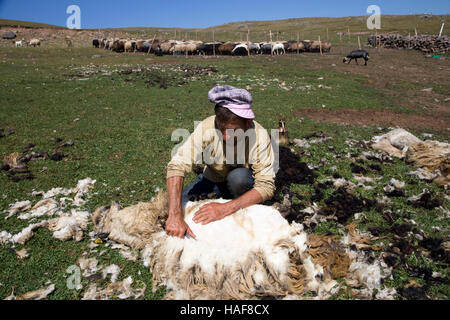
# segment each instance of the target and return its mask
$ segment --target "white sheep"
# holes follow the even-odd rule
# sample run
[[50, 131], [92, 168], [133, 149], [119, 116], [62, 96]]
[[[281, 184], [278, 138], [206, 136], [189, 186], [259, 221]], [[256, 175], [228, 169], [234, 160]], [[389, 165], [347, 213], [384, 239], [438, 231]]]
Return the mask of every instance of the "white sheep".
[[30, 45], [34, 47], [39, 46], [40, 48], [41, 43], [40, 39], [37, 39], [35, 38], [30, 40]]
[[[285, 51], [283, 43], [275, 43], [272, 47], [271, 53], [272, 55], [274, 54], [278, 55], [280, 54], [285, 54]], [[280, 52], [281, 50], [281, 53]]]
[[[309, 290], [320, 292], [333, 286], [333, 277], [344, 276], [350, 262], [344, 251], [330, 237], [313, 235], [310, 239], [301, 225], [294, 222], [290, 225], [274, 207], [260, 205], [256, 205], [243, 209], [224, 219], [205, 225], [196, 224], [193, 220], [193, 216], [201, 206], [210, 202], [224, 203], [228, 200], [208, 200], [197, 202], [187, 202], [184, 207], [184, 219], [196, 236], [195, 240], [186, 236], [184, 239], [168, 236], [164, 231], [164, 222], [167, 217], [167, 202], [166, 195], [160, 192], [153, 202], [142, 203], [122, 209], [115, 204], [97, 209], [92, 216], [95, 227], [95, 232], [108, 234], [109, 239], [142, 250], [143, 261], [152, 271], [154, 285], [166, 285], [168, 290], [168, 299], [250, 299], [256, 296], [270, 295], [275, 296], [300, 295]], [[331, 274], [330, 267], [322, 257], [331, 257], [335, 263], [342, 260], [343, 272]]]

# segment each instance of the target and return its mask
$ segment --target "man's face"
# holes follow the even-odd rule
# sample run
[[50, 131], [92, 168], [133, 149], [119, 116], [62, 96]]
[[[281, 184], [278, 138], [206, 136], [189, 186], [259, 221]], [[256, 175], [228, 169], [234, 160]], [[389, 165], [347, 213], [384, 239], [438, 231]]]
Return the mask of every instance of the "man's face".
[[218, 128], [221, 132], [225, 143], [231, 143], [230, 138], [231, 140], [234, 136], [234, 143], [236, 143], [238, 138], [235, 134], [236, 129], [237, 130], [241, 130], [244, 132], [250, 128], [252, 123], [252, 120], [245, 120], [244, 122], [240, 123], [239, 123], [217, 124]]

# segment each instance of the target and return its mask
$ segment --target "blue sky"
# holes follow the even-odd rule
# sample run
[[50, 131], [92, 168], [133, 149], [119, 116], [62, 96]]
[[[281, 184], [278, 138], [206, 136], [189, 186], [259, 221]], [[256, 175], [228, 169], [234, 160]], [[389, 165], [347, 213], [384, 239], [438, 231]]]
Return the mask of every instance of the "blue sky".
[[248, 1], [240, 0], [187, 0], [179, 1], [157, 0], [0, 0], [0, 18], [16, 20], [33, 21], [62, 26], [66, 26], [66, 21], [69, 16], [66, 12], [68, 5], [77, 4], [81, 9], [81, 28], [131, 27], [135, 26], [162, 27], [204, 28], [231, 22], [250, 20], [270, 20], [303, 17], [329, 17], [360, 16], [367, 15], [366, 10], [369, 5], [379, 5], [382, 14], [415, 14], [419, 13], [450, 14], [450, 0], [373, 0], [369, 1], [359, 0], [314, 0], [310, 1], [294, 0], [252, 0]]

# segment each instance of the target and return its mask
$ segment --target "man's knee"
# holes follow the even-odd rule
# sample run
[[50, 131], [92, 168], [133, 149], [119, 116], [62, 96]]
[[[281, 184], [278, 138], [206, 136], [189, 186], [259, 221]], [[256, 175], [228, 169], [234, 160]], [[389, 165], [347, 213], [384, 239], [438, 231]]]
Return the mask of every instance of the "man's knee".
[[246, 168], [238, 168], [233, 170], [228, 174], [227, 179], [227, 184], [230, 191], [232, 195], [236, 198], [240, 196], [248, 191], [253, 188], [254, 181], [253, 180], [252, 171]]

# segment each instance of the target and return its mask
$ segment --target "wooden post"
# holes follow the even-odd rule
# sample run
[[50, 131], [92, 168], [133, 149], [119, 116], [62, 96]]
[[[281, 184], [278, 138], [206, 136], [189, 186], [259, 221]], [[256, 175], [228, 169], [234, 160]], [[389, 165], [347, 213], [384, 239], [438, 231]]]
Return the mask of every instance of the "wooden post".
[[348, 25], [348, 39], [350, 42], [350, 29]]
[[321, 38], [319, 35], [319, 40], [320, 54], [323, 55], [322, 48]]
[[155, 36], [154, 36], [152, 41], [151, 46], [150, 46], [148, 51], [147, 54], [150, 54], [151, 49], [153, 45], [153, 43], [156, 37], [156, 33]]
[[360, 51], [362, 49], [361, 46], [360, 36], [358, 36], [358, 44]]
[[176, 31], [175, 29], [175, 33], [174, 37], [175, 35], [174, 40], [176, 40]]
[[213, 56], [215, 57], [216, 56], [215, 49], [215, 43], [214, 30], [212, 31], [213, 43]]
[[248, 28], [247, 37], [247, 42], [248, 56], [250, 56], [250, 51], [249, 36], [249, 32], [250, 32]]
[[329, 30], [327, 27], [326, 31], [327, 29], [327, 42], [329, 39]]
[[343, 32], [341, 32], [339, 33], [340, 39], [340, 43], [342, 46], [342, 36]]
[[441, 38], [443, 30], [445, 23], [442, 23], [441, 30], [440, 28], [439, 38]]
[[273, 46], [272, 41], [272, 34], [271, 29], [269, 35], [270, 33], [270, 38], [271, 52], [271, 56], [272, 54], [272, 44]]

